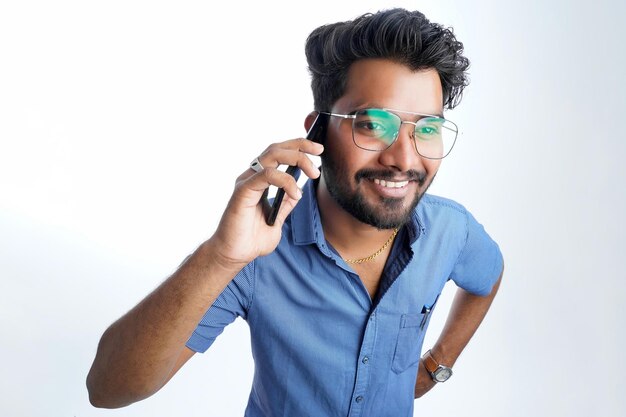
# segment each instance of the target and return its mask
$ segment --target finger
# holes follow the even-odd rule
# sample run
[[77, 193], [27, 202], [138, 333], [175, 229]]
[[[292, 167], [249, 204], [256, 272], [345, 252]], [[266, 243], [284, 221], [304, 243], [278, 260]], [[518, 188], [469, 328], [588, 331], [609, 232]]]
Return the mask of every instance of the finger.
[[[281, 165], [292, 165], [297, 166], [310, 178], [317, 178], [320, 174], [318, 169], [312, 161], [305, 155], [320, 155], [324, 149], [323, 145], [309, 140], [305, 138], [298, 138], [279, 143], [272, 144], [257, 158], [253, 162], [258, 161], [263, 168], [276, 168]], [[236, 184], [247, 179], [259, 172], [258, 168], [256, 169], [250, 167], [237, 178]]]
[[[273, 166], [277, 161], [276, 157], [277, 151], [286, 150], [312, 155], [320, 155], [324, 149], [323, 145], [304, 138], [299, 138], [278, 143], [274, 143], [264, 150], [259, 157], [259, 159], [264, 166]], [[289, 161], [278, 161], [281, 164], [290, 164]]]
[[298, 200], [293, 199], [286, 195], [276, 217], [275, 225], [282, 226], [288, 216], [295, 207], [298, 202]]
[[270, 186], [274, 186], [284, 189], [286, 194], [291, 198], [298, 200], [301, 198], [301, 192], [294, 177], [276, 168], [265, 168], [265, 169], [243, 180], [239, 187], [252, 191], [256, 195], [265, 191]]
[[279, 148], [273, 150], [268, 154], [258, 158], [264, 168], [276, 168], [281, 165], [297, 166], [299, 168], [310, 178], [316, 178], [320, 176], [320, 171], [307, 154], [301, 151], [297, 150]]
[[266, 151], [276, 148], [281, 148], [285, 149], [298, 150], [305, 153], [313, 155], [320, 155], [323, 151], [324, 148], [322, 144], [315, 142], [305, 138], [297, 138], [282, 142], [273, 144], [268, 147]]

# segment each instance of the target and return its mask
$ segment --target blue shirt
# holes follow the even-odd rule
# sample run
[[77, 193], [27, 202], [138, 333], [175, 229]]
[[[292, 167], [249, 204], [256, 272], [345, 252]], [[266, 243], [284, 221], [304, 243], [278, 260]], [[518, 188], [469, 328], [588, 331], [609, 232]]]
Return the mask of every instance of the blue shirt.
[[433, 309], [446, 282], [451, 279], [460, 287], [474, 294], [488, 295], [502, 270], [503, 262], [498, 246], [465, 208], [453, 201], [425, 194], [405, 226], [399, 232], [384, 270], [377, 296], [372, 300], [359, 277], [325, 240], [316, 200], [314, 183], [310, 180], [304, 188], [303, 197], [284, 224], [281, 241], [275, 251], [248, 264], [231, 282], [209, 309], [186, 345], [196, 352], [205, 352], [226, 326], [240, 316], [249, 323], [255, 370], [252, 388], [245, 414], [246, 417], [305, 416], [360, 416], [389, 417], [412, 416], [416, 376], [425, 332]]

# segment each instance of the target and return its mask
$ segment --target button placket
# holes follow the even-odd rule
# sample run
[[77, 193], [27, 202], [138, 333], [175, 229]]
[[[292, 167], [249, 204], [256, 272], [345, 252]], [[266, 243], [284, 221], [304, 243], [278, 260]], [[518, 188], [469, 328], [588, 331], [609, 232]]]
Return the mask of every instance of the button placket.
[[377, 328], [376, 314], [372, 313], [366, 323], [366, 327], [360, 353], [360, 360], [357, 367], [357, 373], [353, 393], [353, 400], [350, 409], [349, 416], [360, 416], [363, 411], [363, 407], [365, 403], [365, 398], [368, 391], [369, 375], [371, 367], [371, 358], [375, 348], [375, 344]]

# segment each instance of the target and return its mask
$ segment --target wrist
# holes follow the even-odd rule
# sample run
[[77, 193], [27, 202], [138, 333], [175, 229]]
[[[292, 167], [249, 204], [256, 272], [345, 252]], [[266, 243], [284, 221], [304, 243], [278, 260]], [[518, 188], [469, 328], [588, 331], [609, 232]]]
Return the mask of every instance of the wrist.
[[436, 382], [444, 382], [448, 380], [452, 375], [452, 371], [451, 367], [440, 361], [438, 359], [432, 351], [433, 350], [429, 350], [422, 356], [423, 363], [425, 368], [430, 375], [432, 380]]
[[441, 341], [437, 341], [430, 350], [431, 353], [438, 362], [444, 364], [449, 367], [453, 367], [455, 363], [458, 358], [458, 353], [456, 349], [450, 349], [452, 345], [441, 343]]
[[206, 262], [212, 263], [214, 268], [216, 268], [227, 274], [232, 274], [234, 275], [246, 266], [250, 261], [245, 259], [238, 259], [228, 254], [224, 249], [225, 245], [214, 235], [206, 241], [201, 244], [197, 251], [202, 259]]

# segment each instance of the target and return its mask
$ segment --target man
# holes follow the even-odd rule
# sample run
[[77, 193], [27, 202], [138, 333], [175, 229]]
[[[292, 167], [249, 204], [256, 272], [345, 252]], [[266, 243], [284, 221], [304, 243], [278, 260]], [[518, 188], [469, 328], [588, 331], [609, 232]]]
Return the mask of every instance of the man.
[[[464, 208], [453, 201], [424, 194], [456, 138], [456, 125], [443, 117], [443, 109], [455, 107], [465, 86], [468, 62], [452, 32], [428, 21], [421, 13], [395, 9], [316, 29], [307, 40], [306, 48], [316, 109], [304, 120], [307, 131], [318, 117], [323, 117], [323, 145], [299, 138], [269, 146], [237, 180], [236, 187], [214, 235], [204, 243], [161, 286], [105, 331], [87, 381], [92, 404], [99, 407], [120, 407], [148, 397], [161, 388], [195, 352], [206, 350], [227, 325], [240, 315], [250, 324], [255, 373], [246, 416], [412, 416], [413, 400], [450, 376], [451, 368], [483, 319], [497, 290], [504, 264], [498, 247]], [[460, 286], [442, 334], [421, 359], [422, 343], [431, 313], [448, 278]], [[286, 195], [273, 227], [265, 222], [262, 193], [271, 185], [284, 188]], [[281, 165], [297, 165], [310, 179], [301, 191], [292, 177], [277, 169]], [[321, 174], [307, 155], [322, 155]]]

